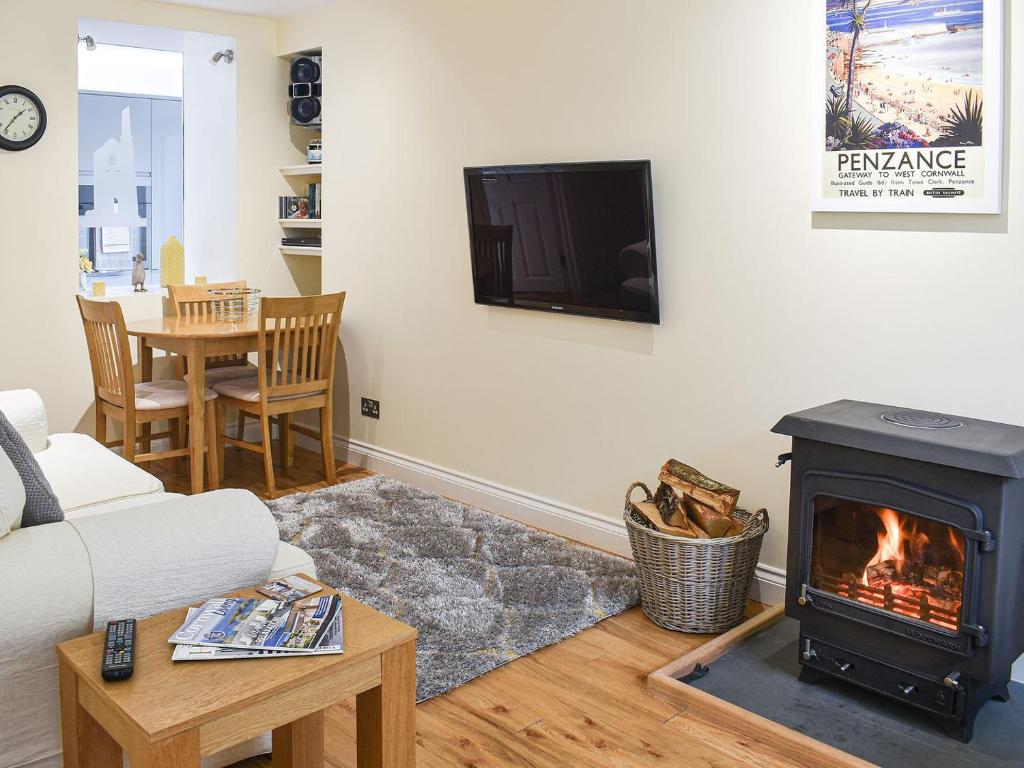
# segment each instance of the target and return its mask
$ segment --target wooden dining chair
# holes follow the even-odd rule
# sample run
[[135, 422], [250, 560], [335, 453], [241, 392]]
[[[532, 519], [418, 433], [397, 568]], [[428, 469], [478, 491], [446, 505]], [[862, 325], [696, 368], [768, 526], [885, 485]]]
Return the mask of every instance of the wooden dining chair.
[[[245, 280], [218, 283], [172, 285], [168, 286], [169, 295], [176, 317], [202, 322], [216, 322], [216, 317], [210, 290], [247, 289], [247, 284]], [[206, 361], [206, 380], [208, 387], [218, 382], [244, 375], [253, 375], [256, 369], [249, 364], [247, 354], [228, 354], [208, 357]], [[187, 369], [183, 369], [182, 375], [187, 376]]]
[[[93, 378], [96, 419], [96, 439], [108, 447], [123, 445], [123, 457], [135, 464], [190, 455], [188, 447], [182, 445], [183, 425], [187, 422], [189, 411], [189, 389], [186, 382], [176, 379], [136, 383], [127, 331], [120, 303], [112, 301], [93, 301], [77, 296], [88, 348]], [[205, 423], [210, 487], [217, 488], [219, 473], [216, 447], [215, 412], [212, 403], [218, 396], [208, 387], [205, 394], [207, 416]], [[168, 430], [163, 433], [147, 435], [142, 438], [144, 447], [151, 439], [168, 437], [171, 445], [171, 450], [137, 452], [138, 426], [163, 421], [168, 422]], [[107, 442], [107, 421], [109, 417], [124, 425], [124, 440]]]
[[[244, 289], [248, 288], [246, 280], [237, 280], [217, 283], [168, 285], [169, 296], [176, 316], [202, 322], [216, 322], [216, 314], [210, 290], [221, 290]], [[216, 383], [244, 376], [255, 376], [256, 367], [250, 364], [246, 354], [227, 354], [207, 357], [205, 375], [207, 386], [211, 387]], [[238, 410], [236, 422], [236, 434], [240, 437], [244, 436], [246, 413]], [[188, 381], [187, 362], [181, 357], [181, 376]], [[221, 449], [219, 457], [222, 480], [225, 468], [224, 454]]]
[[[261, 298], [259, 325], [270, 332], [259, 335], [257, 350], [257, 376], [218, 383], [213, 387], [219, 396], [217, 401], [218, 423], [217, 435], [219, 442], [263, 454], [268, 498], [277, 496], [273, 465], [270, 418], [277, 415], [282, 439], [284, 464], [288, 464], [291, 451], [290, 417], [293, 413], [316, 409], [320, 411], [320, 439], [326, 481], [333, 485], [337, 479], [334, 457], [332, 403], [336, 345], [345, 292], [317, 296], [289, 298]], [[258, 416], [261, 424], [261, 440], [259, 444], [224, 436], [223, 411], [227, 406]]]

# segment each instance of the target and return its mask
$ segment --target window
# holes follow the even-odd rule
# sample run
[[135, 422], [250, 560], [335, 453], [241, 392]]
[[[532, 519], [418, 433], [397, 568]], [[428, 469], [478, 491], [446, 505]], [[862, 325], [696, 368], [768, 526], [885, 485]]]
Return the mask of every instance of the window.
[[184, 242], [183, 71], [183, 53], [115, 45], [96, 44], [94, 51], [83, 45], [79, 47], [79, 262], [83, 293], [91, 294], [94, 283], [101, 279], [113, 294], [133, 291], [139, 273], [146, 288], [159, 287], [160, 248], [172, 238]]
[[[94, 295], [94, 285], [102, 280], [109, 295], [132, 294], [134, 272], [148, 291], [158, 292], [162, 282], [192, 282], [198, 273], [212, 282], [237, 278], [237, 91], [235, 57], [215, 56], [226, 50], [237, 51], [237, 40], [228, 36], [80, 18], [78, 56], [79, 142], [78, 211], [78, 251], [75, 258], [83, 293]], [[170, 259], [165, 276], [161, 274], [162, 253], [183, 252], [185, 259]]]

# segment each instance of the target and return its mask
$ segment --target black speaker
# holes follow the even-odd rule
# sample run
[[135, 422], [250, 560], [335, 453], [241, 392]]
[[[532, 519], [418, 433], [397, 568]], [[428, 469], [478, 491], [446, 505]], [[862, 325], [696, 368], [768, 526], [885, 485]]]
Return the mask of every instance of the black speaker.
[[289, 112], [294, 123], [306, 126], [317, 126], [321, 125], [322, 65], [320, 56], [304, 56], [292, 60], [290, 67], [290, 83], [288, 88]]

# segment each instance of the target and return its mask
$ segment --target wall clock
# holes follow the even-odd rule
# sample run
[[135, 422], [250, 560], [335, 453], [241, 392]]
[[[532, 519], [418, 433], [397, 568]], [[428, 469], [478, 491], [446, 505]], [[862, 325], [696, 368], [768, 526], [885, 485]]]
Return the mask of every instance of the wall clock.
[[13, 85], [0, 86], [0, 150], [17, 151], [28, 149], [40, 140], [46, 129], [46, 113], [42, 102], [36, 94], [25, 88]]

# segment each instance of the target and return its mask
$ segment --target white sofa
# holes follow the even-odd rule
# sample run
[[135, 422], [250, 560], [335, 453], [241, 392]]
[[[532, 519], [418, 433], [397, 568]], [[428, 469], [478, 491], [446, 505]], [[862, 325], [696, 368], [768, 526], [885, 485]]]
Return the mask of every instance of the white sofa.
[[[0, 409], [28, 443], [64, 510], [65, 522], [15, 529], [0, 538], [0, 571], [3, 575], [6, 610], [0, 623], [0, 768], [58, 768], [62, 765], [55, 645], [102, 627], [111, 617], [142, 617], [301, 570], [315, 576], [313, 563], [303, 550], [278, 540], [278, 529], [265, 505], [248, 491], [224, 490], [189, 497], [166, 493], [158, 479], [83, 434], [47, 434], [46, 412], [40, 397], [31, 390], [0, 392]], [[203, 762], [207, 767], [220, 766], [270, 749], [266, 738], [249, 742]]]

